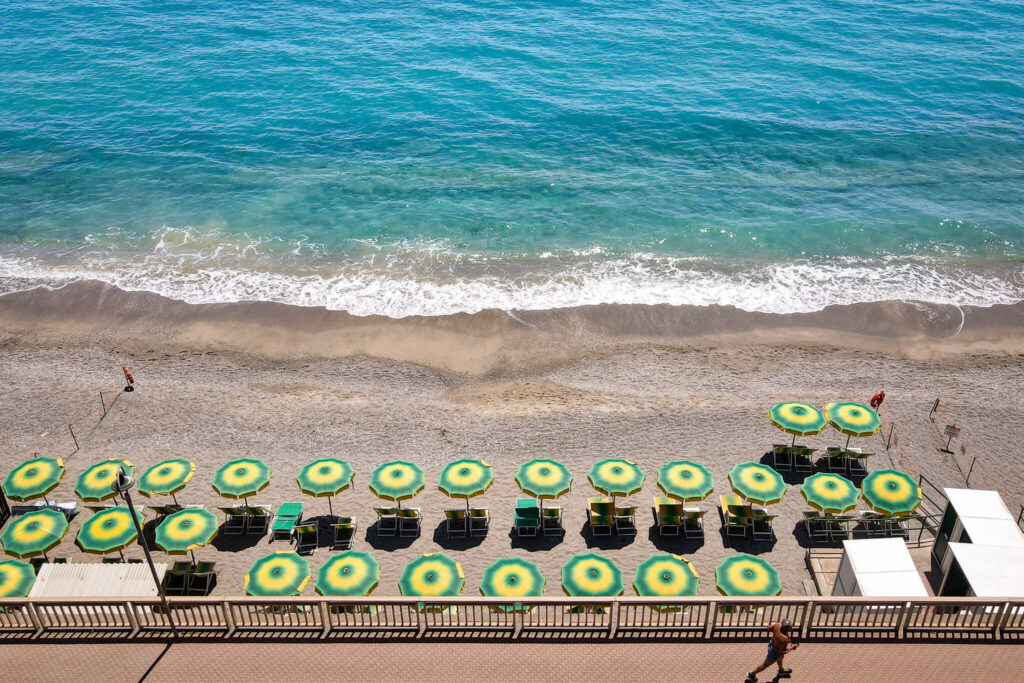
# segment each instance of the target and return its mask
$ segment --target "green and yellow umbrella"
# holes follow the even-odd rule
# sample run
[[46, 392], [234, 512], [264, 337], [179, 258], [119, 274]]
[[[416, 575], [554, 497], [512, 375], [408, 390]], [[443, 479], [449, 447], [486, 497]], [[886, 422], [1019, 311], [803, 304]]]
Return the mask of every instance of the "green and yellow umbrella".
[[76, 543], [84, 552], [103, 554], [116, 551], [120, 552], [137, 538], [137, 532], [131, 517], [131, 511], [125, 506], [116, 506], [96, 513], [82, 524], [76, 539]]
[[[647, 559], [638, 566], [633, 586], [637, 596], [678, 597], [696, 595], [699, 585], [699, 575], [691, 563], [681, 556], [672, 554], [658, 554]], [[657, 609], [667, 610], [674, 609], [669, 606], [656, 606]]]
[[493, 475], [492, 468], [487, 462], [477, 459], [462, 459], [447, 464], [441, 472], [438, 488], [444, 494], [452, 498], [464, 498], [469, 510], [469, 498], [482, 494], [493, 484]]
[[769, 416], [773, 425], [785, 432], [793, 435], [793, 445], [797, 436], [806, 436], [818, 434], [828, 425], [828, 421], [824, 413], [816, 408], [807, 404], [796, 402], [783, 402], [775, 405], [769, 411]]
[[47, 551], [60, 543], [68, 531], [68, 522], [63, 514], [52, 509], [44, 508], [23, 515], [9, 522], [0, 536], [0, 543], [8, 554], [21, 558], [32, 557], [38, 555], [45, 556]]
[[100, 502], [115, 496], [117, 492], [112, 487], [113, 483], [117, 480], [118, 472], [123, 469], [128, 476], [134, 476], [134, 467], [131, 462], [123, 459], [109, 459], [92, 465], [81, 474], [76, 481], [75, 492], [81, 500], [88, 502]]
[[415, 464], [404, 461], [391, 461], [381, 465], [372, 472], [369, 486], [376, 496], [383, 499], [397, 502], [401, 508], [401, 501], [408, 499], [416, 495], [424, 488], [425, 478], [423, 470]]
[[163, 461], [149, 468], [138, 480], [138, 489], [140, 494], [147, 497], [154, 495], [171, 495], [177, 505], [175, 494], [185, 487], [194, 474], [196, 467], [195, 463], [181, 458], [176, 458]]
[[337, 494], [351, 486], [353, 480], [354, 472], [350, 464], [346, 461], [335, 458], [323, 458], [309, 463], [302, 469], [297, 478], [297, 482], [303, 493], [316, 497], [328, 497], [330, 514], [333, 518], [333, 511], [332, 496]]
[[[518, 558], [505, 558], [497, 561], [484, 570], [480, 591], [482, 595], [489, 597], [523, 598], [524, 597], [539, 596], [543, 594], [546, 582], [537, 565], [529, 561]], [[517, 602], [506, 605], [495, 605], [494, 610], [502, 612], [525, 611], [522, 603]]]
[[848, 436], [845, 448], [849, 447], [850, 437], [856, 436], [860, 437], [874, 435], [881, 427], [881, 420], [877, 413], [869, 407], [857, 403], [848, 402], [844, 403], [830, 403], [826, 405], [825, 414], [830, 424], [839, 431]]
[[862, 482], [861, 489], [864, 500], [876, 511], [883, 514], [896, 516], [907, 515], [915, 511], [922, 501], [922, 496], [920, 487], [911, 476], [893, 469], [884, 469], [871, 472]]
[[578, 554], [569, 560], [562, 568], [562, 587], [565, 593], [571, 597], [617, 596], [622, 594], [624, 589], [622, 572], [613, 562], [594, 553]]
[[31, 564], [15, 560], [0, 561], [0, 598], [26, 597], [35, 581], [36, 575]]
[[[459, 595], [464, 587], [465, 579], [461, 564], [442, 553], [427, 553], [406, 565], [399, 580], [399, 588], [403, 596], [438, 597]], [[436, 609], [429, 604], [417, 603], [417, 609], [422, 610]]]
[[298, 596], [310, 580], [310, 570], [308, 561], [292, 550], [272, 553], [256, 560], [244, 577], [244, 587], [247, 595], [263, 597], [278, 596]]
[[729, 557], [716, 568], [716, 584], [720, 593], [729, 597], [750, 596], [772, 596], [780, 594], [782, 589], [779, 573], [766, 560], [747, 554], [741, 554]]
[[842, 513], [855, 507], [860, 493], [853, 482], [840, 475], [831, 473], [818, 473], [805, 479], [801, 488], [801, 493], [809, 505], [823, 512], [830, 513]]
[[667, 463], [660, 468], [657, 481], [658, 485], [666, 495], [683, 502], [703, 500], [713, 491], [713, 478], [710, 472], [702, 466], [687, 460], [680, 460]]
[[533, 459], [520, 466], [517, 472], [516, 481], [522, 491], [541, 500], [550, 499], [556, 499], [570, 490], [573, 477], [567, 467], [562, 463], [549, 459]]
[[318, 594], [325, 596], [351, 597], [369, 595], [379, 583], [380, 565], [369, 553], [348, 550], [331, 557], [318, 571], [315, 589]]
[[168, 554], [175, 555], [191, 554], [195, 563], [194, 549], [209, 544], [216, 536], [218, 532], [218, 520], [214, 514], [204, 509], [197, 509], [189, 508], [174, 513], [165, 518], [156, 529], [155, 536], [155, 544]]
[[60, 459], [43, 456], [35, 458], [24, 462], [11, 471], [4, 480], [3, 488], [7, 496], [13, 500], [26, 501], [45, 496], [50, 491], [58, 485], [64, 475], [65, 469]]
[[735, 493], [749, 501], [765, 505], [779, 502], [786, 493], [786, 485], [781, 476], [773, 468], [754, 462], [747, 462], [736, 465], [731, 471], [729, 477], [732, 488]]
[[631, 495], [641, 490], [645, 480], [645, 476], [636, 463], [625, 459], [606, 459], [593, 465], [588, 474], [588, 478], [593, 487], [600, 492], [612, 496], [614, 504], [615, 497]]
[[271, 471], [268, 465], [260, 459], [252, 458], [242, 458], [228, 462], [215, 472], [212, 485], [215, 490], [222, 496], [233, 499], [244, 499], [248, 505], [247, 498], [259, 492], [269, 484]]

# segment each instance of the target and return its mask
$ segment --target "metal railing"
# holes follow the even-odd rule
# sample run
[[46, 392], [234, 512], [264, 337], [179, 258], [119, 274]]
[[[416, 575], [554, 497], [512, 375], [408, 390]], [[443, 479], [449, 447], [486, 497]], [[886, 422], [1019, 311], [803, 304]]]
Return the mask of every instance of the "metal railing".
[[[468, 633], [511, 638], [537, 633], [547, 636], [587, 634], [599, 638], [628, 638], [673, 635], [710, 639], [762, 638], [766, 627], [784, 618], [791, 620], [797, 637], [829, 640], [946, 638], [995, 640], [1024, 638], [1024, 600], [967, 598], [883, 599], [853, 597], [691, 598], [528, 598], [513, 602], [507, 599], [474, 597], [432, 598], [427, 602], [414, 598], [234, 598], [169, 598], [171, 613], [179, 631], [188, 638], [294, 637], [298, 635], [341, 638], [356, 634], [381, 636]], [[0, 639], [35, 637], [137, 638], [171, 636], [167, 612], [157, 598], [121, 599], [50, 599], [0, 598]]]

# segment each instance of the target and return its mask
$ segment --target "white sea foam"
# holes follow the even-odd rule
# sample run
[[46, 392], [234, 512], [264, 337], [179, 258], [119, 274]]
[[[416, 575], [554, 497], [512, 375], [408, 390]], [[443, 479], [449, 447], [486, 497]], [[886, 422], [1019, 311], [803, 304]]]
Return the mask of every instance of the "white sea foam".
[[458, 253], [442, 243], [365, 244], [344, 256], [326, 256], [324, 248], [303, 238], [290, 243], [272, 239], [224, 242], [205, 234], [168, 230], [154, 237], [147, 252], [128, 252], [111, 245], [119, 235], [111, 236], [109, 245], [94, 236], [84, 247], [61, 253], [32, 250], [0, 251], [0, 292], [42, 284], [51, 286], [81, 279], [95, 279], [129, 290], [145, 290], [194, 304], [261, 300], [347, 311], [355, 315], [428, 316], [475, 312], [486, 309], [532, 310], [602, 304], [730, 305], [746, 311], [785, 313], [816, 311], [830, 305], [893, 300], [909, 300], [945, 304], [986, 306], [1024, 301], [1024, 269], [1019, 265], [984, 266], [892, 257], [875, 260], [838, 259], [774, 263], [717, 262], [706, 258], [678, 258], [649, 254], [611, 255], [597, 249], [545, 254], [531, 258]]

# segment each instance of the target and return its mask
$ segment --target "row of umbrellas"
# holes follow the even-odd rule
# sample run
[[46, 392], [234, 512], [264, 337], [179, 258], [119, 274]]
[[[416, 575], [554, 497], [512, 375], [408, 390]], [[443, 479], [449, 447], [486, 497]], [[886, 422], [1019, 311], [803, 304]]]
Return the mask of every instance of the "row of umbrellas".
[[769, 409], [769, 418], [774, 426], [792, 435], [794, 445], [796, 436], [817, 435], [830, 425], [847, 436], [847, 448], [851, 436], [861, 437], [873, 435], [881, 428], [881, 420], [876, 411], [862, 404], [849, 402], [827, 404], [823, 412], [808, 404], [797, 402], [781, 402]]

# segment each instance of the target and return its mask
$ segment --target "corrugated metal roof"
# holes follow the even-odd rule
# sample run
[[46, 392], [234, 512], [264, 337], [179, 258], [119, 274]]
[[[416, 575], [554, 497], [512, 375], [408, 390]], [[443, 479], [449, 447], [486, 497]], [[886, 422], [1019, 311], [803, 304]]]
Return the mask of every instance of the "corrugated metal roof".
[[[49, 597], [144, 597], [157, 595], [157, 589], [149, 569], [145, 563], [118, 563], [114, 564], [86, 563], [53, 564], [48, 563], [41, 566], [29, 596], [30, 598]], [[154, 563], [158, 577], [162, 579], [167, 569], [167, 563]]]

